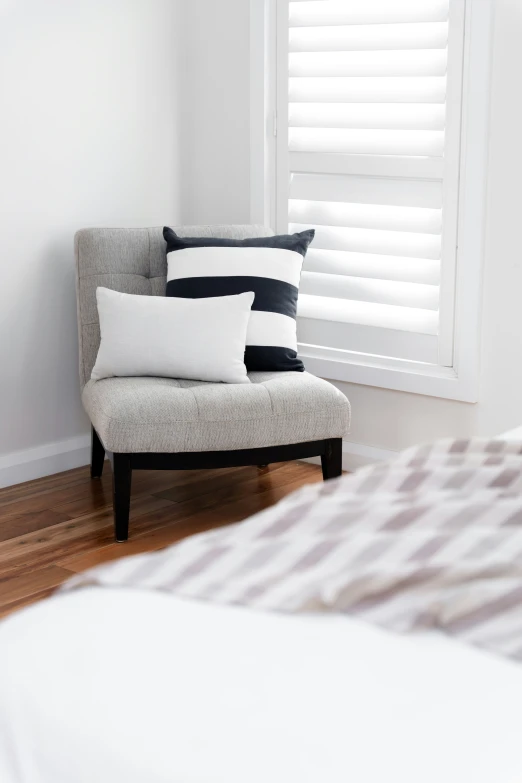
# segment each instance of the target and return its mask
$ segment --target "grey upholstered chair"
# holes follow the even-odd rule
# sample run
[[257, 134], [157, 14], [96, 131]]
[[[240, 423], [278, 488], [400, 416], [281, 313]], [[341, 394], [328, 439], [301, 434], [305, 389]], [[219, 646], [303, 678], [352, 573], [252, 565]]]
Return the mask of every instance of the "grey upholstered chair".
[[[183, 469], [264, 464], [321, 455], [324, 480], [340, 475], [342, 437], [349, 431], [350, 407], [346, 397], [332, 385], [305, 372], [256, 372], [250, 374], [251, 385], [236, 385], [147, 377], [111, 378], [95, 381], [90, 379], [99, 346], [100, 336], [95, 293], [98, 285], [133, 294], [164, 295], [166, 283], [166, 253], [161, 228], [123, 229], [82, 229], [75, 236], [80, 374], [83, 404], [92, 424], [91, 477], [101, 476], [106, 451], [112, 462], [115, 535], [117, 542], [128, 538], [131, 477], [133, 469]], [[175, 228], [180, 235], [240, 238], [271, 235], [271, 231], [261, 226], [193, 226]]]

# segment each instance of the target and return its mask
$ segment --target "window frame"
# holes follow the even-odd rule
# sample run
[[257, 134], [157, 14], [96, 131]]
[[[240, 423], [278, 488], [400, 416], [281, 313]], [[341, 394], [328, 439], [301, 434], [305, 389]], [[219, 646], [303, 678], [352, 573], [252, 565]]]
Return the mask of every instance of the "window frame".
[[[462, 0], [464, 19], [464, 35], [460, 146], [460, 158], [457, 172], [450, 180], [458, 204], [456, 225], [449, 230], [450, 240], [456, 243], [455, 265], [446, 264], [442, 274], [441, 301], [448, 314], [441, 317], [441, 347], [438, 365], [321, 347], [307, 346], [299, 350], [309, 372], [328, 379], [475, 403], [479, 399], [480, 338], [489, 126], [489, 97], [493, 0]], [[276, 153], [277, 112], [283, 108], [277, 105], [277, 14], [285, 14], [288, 0], [250, 0], [250, 188], [251, 222], [268, 224], [275, 230], [277, 225], [276, 204], [277, 165], [286, 172], [286, 161]]]

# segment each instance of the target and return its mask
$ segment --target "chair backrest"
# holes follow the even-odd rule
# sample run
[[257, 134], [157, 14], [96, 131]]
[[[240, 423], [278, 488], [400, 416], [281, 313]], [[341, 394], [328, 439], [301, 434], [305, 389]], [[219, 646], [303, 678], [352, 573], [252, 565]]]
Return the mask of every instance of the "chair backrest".
[[[96, 301], [96, 287], [102, 286], [125, 293], [148, 295], [165, 295], [167, 265], [165, 245], [160, 227], [152, 228], [89, 228], [78, 231], [75, 236], [76, 278], [79, 345], [79, 359], [80, 379], [82, 386], [89, 380], [96, 358], [100, 341], [99, 323]], [[180, 236], [212, 236], [235, 239], [273, 235], [271, 229], [257, 225], [222, 225], [214, 226], [205, 225], [201, 226], [172, 226]]]

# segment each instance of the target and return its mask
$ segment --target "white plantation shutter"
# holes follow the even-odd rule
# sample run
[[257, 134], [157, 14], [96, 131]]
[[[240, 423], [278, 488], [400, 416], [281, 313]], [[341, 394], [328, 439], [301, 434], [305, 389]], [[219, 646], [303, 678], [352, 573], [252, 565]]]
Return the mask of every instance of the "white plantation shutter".
[[452, 360], [462, 68], [464, 31], [464, 0], [299, 0], [278, 0], [277, 115], [277, 230], [283, 232], [315, 227], [317, 234], [305, 261], [299, 297], [299, 339], [304, 356], [311, 346], [451, 367]]

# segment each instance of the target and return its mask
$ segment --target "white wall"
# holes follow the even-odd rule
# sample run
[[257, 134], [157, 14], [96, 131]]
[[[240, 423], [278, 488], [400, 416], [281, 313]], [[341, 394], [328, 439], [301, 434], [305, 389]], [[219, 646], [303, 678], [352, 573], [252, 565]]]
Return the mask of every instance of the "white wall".
[[183, 224], [202, 223], [248, 223], [250, 215], [250, 163], [249, 48], [249, 0], [181, 0], [181, 12], [182, 44], [180, 70], [180, 131], [182, 196], [181, 201], [181, 216]]
[[[497, 434], [522, 422], [522, 253], [520, 247], [520, 183], [522, 179], [522, 102], [513, 91], [513, 76], [522, 70], [522, 3], [518, 0], [496, 0], [493, 55], [488, 203], [487, 215], [480, 400], [474, 405], [351, 384], [337, 384], [351, 399], [353, 410], [352, 442], [378, 448], [396, 450], [421, 441], [449, 435]], [[217, 171], [205, 178], [203, 170], [194, 187], [185, 181], [182, 193], [183, 201], [189, 187], [191, 208], [190, 219], [219, 222], [225, 212], [227, 221], [244, 221], [249, 194], [245, 153], [248, 132], [244, 125], [244, 114], [250, 97], [245, 97], [245, 75], [249, 66], [245, 43], [248, 39], [247, 1], [239, 15], [236, 0], [224, 0], [219, 5], [227, 24], [226, 47], [219, 36], [206, 38], [205, 57], [214, 64], [212, 77], [217, 85], [226, 77], [229, 95], [235, 96], [241, 119], [239, 125], [230, 106], [221, 107], [216, 97], [212, 99], [212, 118], [198, 127], [197, 148], [209, 161], [222, 155], [224, 137], [232, 139], [234, 144], [226, 147], [227, 170], [235, 191], [228, 194]], [[183, 155], [191, 154], [190, 140], [185, 140]], [[194, 85], [200, 85], [202, 71], [198, 69]], [[205, 105], [199, 107], [201, 117], [205, 117]], [[192, 47], [191, 39], [184, 42], [186, 47]], [[235, 147], [238, 156], [228, 154]], [[189, 81], [184, 89], [191, 93]]]
[[0, 482], [31, 477], [31, 468], [9, 470], [13, 463], [41, 459], [63, 447], [73, 451], [68, 462], [57, 460], [54, 468], [64, 467], [84, 457], [88, 425], [79, 400], [73, 249], [74, 230], [87, 226], [143, 226], [179, 221], [178, 111], [177, 88], [177, 4], [176, 0], [0, 0], [0, 369]]

